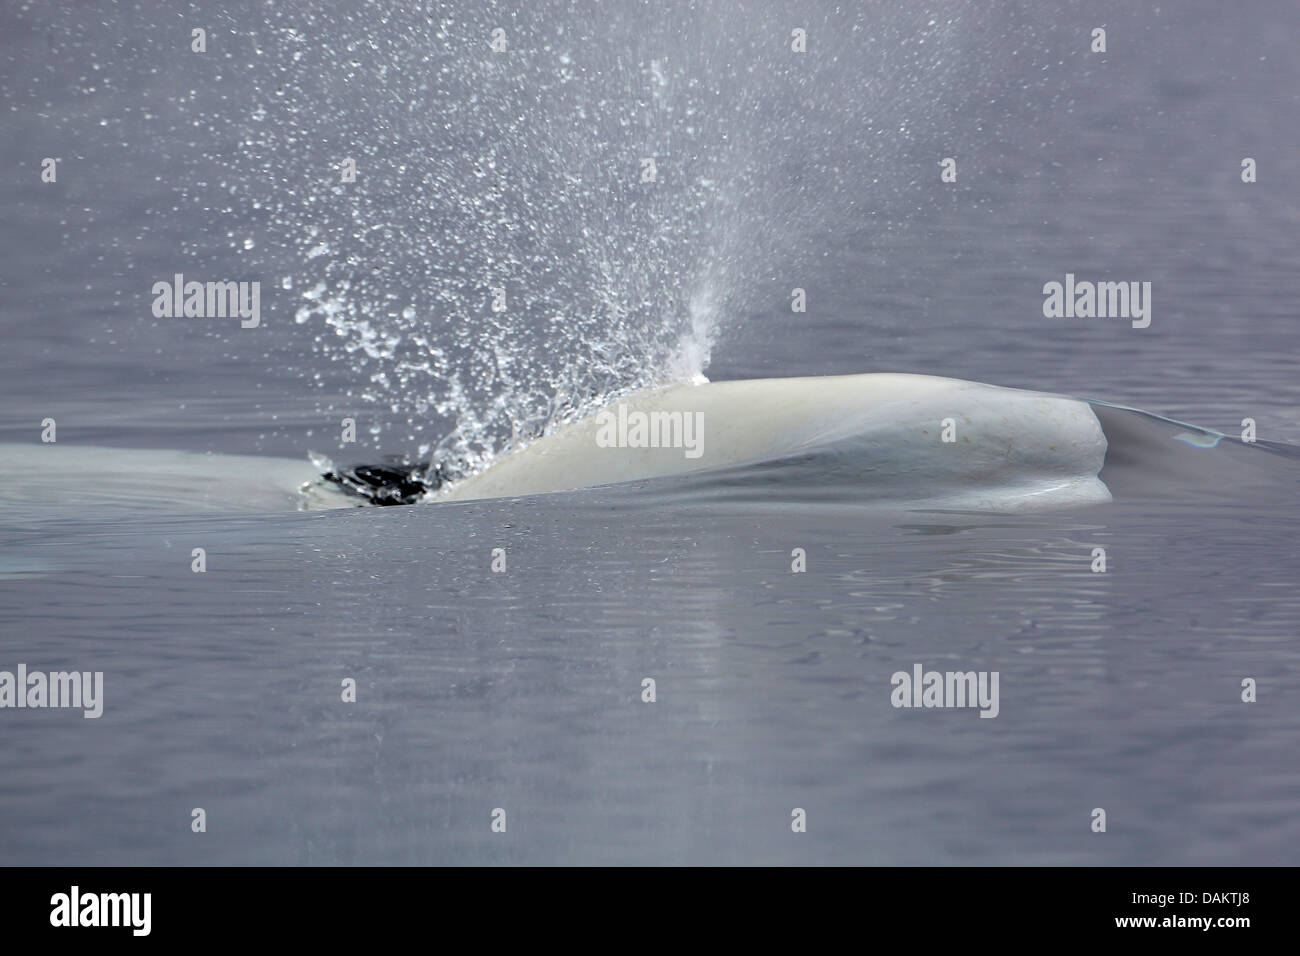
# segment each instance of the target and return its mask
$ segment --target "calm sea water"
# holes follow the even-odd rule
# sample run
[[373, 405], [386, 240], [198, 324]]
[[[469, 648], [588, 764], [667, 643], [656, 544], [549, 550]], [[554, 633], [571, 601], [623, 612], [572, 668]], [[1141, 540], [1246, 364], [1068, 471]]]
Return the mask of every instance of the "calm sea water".
[[[779, 501], [694, 505], [661, 486], [624, 487], [511, 501], [314, 513], [213, 513], [173, 506], [122, 514], [40, 497], [41, 473], [25, 476], [0, 517], [0, 668], [103, 670], [106, 708], [98, 721], [67, 711], [0, 710], [0, 860], [13, 864], [708, 863], [1295, 864], [1300, 843], [1300, 604], [1296, 468], [1280, 456], [1261, 483], [1218, 479], [1187, 490], [1159, 473], [1119, 486], [1114, 505], [1035, 516], [866, 511], [850, 501], [797, 510]], [[724, 257], [744, 279], [719, 322], [710, 378], [921, 371], [1119, 402], [1231, 433], [1249, 416], [1264, 439], [1300, 443], [1296, 302], [1300, 301], [1297, 7], [1187, 3], [1140, 10], [1129, 4], [1061, 4], [987, 13], [952, 3], [910, 12], [761, 5], [738, 35], [697, 29], [711, 5], [690, 6], [693, 28], [602, 4], [602, 24], [563, 4], [434, 11], [468, 35], [505, 22], [532, 51], [581, 30], [613, 36], [602, 56], [649, 57], [626, 38], [643, 27], [675, 78], [757, 106], [724, 137], [695, 133], [698, 156], [750, 152], [788, 165], [750, 173], [759, 215], [728, 207], [765, 255], [790, 234], [789, 259]], [[363, 423], [352, 461], [411, 451], [408, 409], [356, 391], [375, 368], [332, 360], [313, 322], [294, 323], [308, 260], [266, 220], [232, 213], [230, 195], [259, 188], [228, 116], [258, 109], [254, 88], [288, 27], [254, 4], [199, 5], [178, 18], [163, 3], [3, 12], [0, 441], [39, 443], [42, 419], [57, 419], [59, 448], [106, 446], [300, 457], [335, 447], [340, 408]], [[178, 272], [264, 281], [262, 329], [152, 318], [148, 288]], [[1041, 286], [1065, 275], [1153, 282], [1153, 324], [1043, 319]], [[890, 676], [914, 666], [1000, 672], [1000, 714], [893, 708]], [[358, 36], [400, 28], [341, 4], [299, 24], [301, 43], [344, 69]], [[823, 85], [794, 89], [746, 70], [745, 50], [785, 55], [790, 25], [807, 21]], [[328, 208], [340, 146], [304, 137], [292, 154], [257, 154], [325, 172], [300, 188]], [[846, 125], [810, 130], [840, 102], [880, 116], [879, 151]], [[327, 69], [302, 96], [349, 116], [367, 115]], [[955, 17], [937, 61], [916, 72], [906, 40]], [[385, 83], [441, 83], [447, 62], [386, 62]], [[395, 190], [392, 222], [461, 229], [436, 206], [423, 215]], [[211, 24], [212, 60], [188, 51], [190, 22]], [[380, 141], [412, 164], [441, 141]], [[576, 125], [576, 115], [537, 108], [528, 124]], [[957, 158], [958, 183], [938, 187], [938, 161]], [[1093, 27], [1108, 29], [1108, 53], [1087, 52]], [[61, 158], [57, 183], [39, 182], [45, 156]], [[793, 285], [807, 289], [809, 312], [790, 313]], [[1256, 159], [1258, 183], [1241, 183], [1242, 158]], [[472, 139], [491, 131], [455, 127], [437, 135]], [[1090, 831], [1094, 807], [1107, 810], [1107, 833]], [[792, 549], [807, 551], [807, 573], [791, 573]], [[807, 811], [807, 833], [791, 833], [792, 809]], [[342, 679], [356, 679], [357, 702], [340, 701]], [[190, 571], [195, 547], [207, 550], [207, 573]], [[1257, 681], [1257, 703], [1241, 702], [1243, 678]], [[193, 808], [207, 811], [207, 833], [191, 832]], [[492, 549], [506, 549], [507, 572], [491, 572]], [[1090, 570], [1094, 547], [1109, 555], [1105, 574]], [[493, 809], [506, 810], [507, 832], [491, 832]], [[429, 270], [456, 268], [440, 248]]]

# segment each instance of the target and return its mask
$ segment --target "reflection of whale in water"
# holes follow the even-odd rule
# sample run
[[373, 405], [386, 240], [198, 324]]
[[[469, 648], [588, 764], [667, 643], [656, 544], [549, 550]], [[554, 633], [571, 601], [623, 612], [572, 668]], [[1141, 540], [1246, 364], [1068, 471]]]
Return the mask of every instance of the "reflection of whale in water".
[[321, 470], [305, 462], [274, 458], [32, 444], [0, 446], [0, 507], [17, 514], [85, 512], [100, 514], [202, 511], [239, 512], [348, 507], [368, 503], [449, 502], [540, 494], [628, 482], [627, 493], [652, 502], [715, 503], [760, 501], [1009, 511], [1099, 503], [1118, 497], [1167, 497], [1186, 491], [1237, 495], [1255, 485], [1294, 488], [1293, 471], [1278, 472], [1282, 457], [1254, 452], [1267, 449], [1295, 459], [1296, 448], [1264, 442], [1252, 445], [1133, 409], [1046, 394], [927, 376], [883, 374], [681, 385], [632, 393], [579, 421], [565, 424], [476, 474], [458, 476], [439, 467], [398, 462]]

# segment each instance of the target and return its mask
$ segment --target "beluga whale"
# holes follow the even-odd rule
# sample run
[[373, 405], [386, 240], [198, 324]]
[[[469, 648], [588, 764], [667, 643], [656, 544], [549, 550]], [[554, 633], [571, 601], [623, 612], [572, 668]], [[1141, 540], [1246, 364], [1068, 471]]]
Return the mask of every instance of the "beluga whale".
[[1118, 498], [1169, 501], [1175, 496], [1229, 495], [1238, 502], [1275, 487], [1282, 469], [1292, 474], [1300, 451], [1287, 443], [1229, 436], [1137, 409], [1101, 401], [926, 375], [879, 373], [671, 384], [620, 393], [573, 420], [552, 423], [540, 436], [506, 449], [483, 468], [469, 468], [456, 461], [392, 459], [340, 466], [327, 460], [29, 442], [0, 444], [0, 506], [28, 516], [131, 516], [146, 513], [259, 513], [391, 505], [435, 506], [616, 488], [618, 500], [640, 506], [685, 505], [867, 506], [918, 510], [1017, 512], [1104, 504]]
[[630, 392], [505, 454], [476, 474], [459, 474], [447, 463], [391, 462], [329, 469], [316, 484], [371, 504], [441, 503], [555, 493], [629, 482], [706, 496], [861, 502], [924, 502], [935, 507], [1016, 510], [1109, 502], [1111, 494], [1100, 478], [1108, 441], [1090, 403], [1063, 396], [927, 375], [884, 373], [676, 384]]

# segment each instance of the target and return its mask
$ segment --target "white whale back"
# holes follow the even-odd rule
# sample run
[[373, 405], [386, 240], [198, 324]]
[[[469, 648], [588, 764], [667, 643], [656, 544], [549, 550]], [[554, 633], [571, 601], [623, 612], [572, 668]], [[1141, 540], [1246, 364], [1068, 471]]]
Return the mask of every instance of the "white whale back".
[[[1109, 501], [1110, 493], [1098, 476], [1107, 455], [1107, 440], [1089, 404], [1064, 397], [920, 375], [871, 374], [682, 385], [633, 393], [606, 407], [616, 423], [620, 403], [626, 415], [679, 412], [703, 423], [698, 458], [681, 447], [602, 447], [600, 414], [561, 427], [477, 474], [448, 485], [431, 500], [451, 502], [558, 492], [621, 482], [641, 482], [650, 502], [727, 504], [754, 501], [787, 505], [819, 500], [842, 506], [880, 502], [910, 508], [1022, 510]], [[30, 517], [195, 512], [238, 513], [356, 506], [360, 501], [323, 482], [309, 461], [154, 450], [98, 448], [62, 443], [0, 445], [0, 508]], [[1130, 480], [1139, 482], [1156, 454], [1154, 467], [1187, 445], [1159, 439], [1174, 449], [1159, 457], [1160, 441], [1150, 437], [1129, 442]], [[1202, 458], [1169, 467], [1201, 473], [1213, 463]], [[1138, 427], [1117, 411], [1117, 435]], [[951, 420], [953, 442], [944, 442], [944, 420]]]
[[[456, 501], [547, 493], [620, 482], [680, 476], [815, 455], [819, 465], [803, 471], [812, 484], [833, 477], [839, 487], [864, 500], [923, 499], [936, 506], [1008, 509], [1105, 501], [1111, 497], [1098, 476], [1105, 459], [1106, 439], [1088, 403], [1072, 399], [945, 378], [905, 374], [860, 375], [756, 380], [675, 386], [639, 392], [617, 399], [597, 414], [564, 426], [439, 493], [435, 500]], [[698, 457], [681, 447], [606, 447], [618, 421], [635, 422], [638, 414], [651, 418], [656, 413], [690, 415], [703, 427]]]

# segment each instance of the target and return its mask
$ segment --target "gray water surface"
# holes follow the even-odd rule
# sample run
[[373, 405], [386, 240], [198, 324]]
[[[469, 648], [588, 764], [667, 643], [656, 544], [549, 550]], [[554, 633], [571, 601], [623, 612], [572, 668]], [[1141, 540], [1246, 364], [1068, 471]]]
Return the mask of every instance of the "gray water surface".
[[[0, 710], [0, 861], [9, 864], [864, 863], [899, 864], [1296, 864], [1300, 845], [1300, 518], [1294, 459], [1279, 454], [1258, 472], [1154, 473], [1130, 462], [1111, 505], [1029, 516], [869, 510], [850, 500], [798, 508], [781, 499], [693, 502], [662, 486], [627, 486], [517, 500], [320, 512], [140, 508], [134, 515], [40, 497], [41, 473], [17, 477], [0, 515], [0, 668], [104, 671], [104, 716], [64, 710]], [[571, 46], [575, 63], [661, 60], [674, 81], [753, 108], [688, 135], [681, 115], [654, 114], [681, 157], [759, 157], [707, 229], [666, 159], [660, 215], [620, 226], [648, 243], [612, 269], [672, 277], [695, 247], [653, 241], [689, 224], [731, 251], [708, 261], [729, 288], [707, 372], [712, 379], [884, 371], [924, 372], [1111, 401], [1225, 431], [1232, 446], [1249, 416], [1267, 441], [1300, 444], [1297, 350], [1300, 7], [1200, 3], [918, 7], [755, 4], [741, 26], [705, 3], [680, 20], [630, 4], [601, 4], [601, 20], [569, 3], [437, 5], [456, 38], [505, 22], [529, 57], [605, 35], [605, 46]], [[435, 440], [450, 423], [361, 393], [382, 361], [355, 367], [320, 345], [333, 333], [293, 317], [316, 264], [272, 222], [228, 205], [272, 182], [293, 215], [306, 215], [272, 170], [326, 170], [301, 186], [325, 219], [349, 209], [330, 189], [349, 136], [376, 144], [369, 163], [469, 154], [496, 128], [434, 123], [447, 102], [470, 103], [455, 57], [379, 62], [390, 50], [351, 41], [411, 28], [399, 10], [324, 3], [288, 38], [289, 8], [203, 3], [7, 8], [0, 16], [0, 195], [7, 215], [0, 233], [0, 441], [39, 444], [42, 419], [58, 420], [58, 449], [96, 445], [297, 458], [313, 449], [358, 462], [415, 450], [410, 430]], [[476, 178], [469, 170], [424, 196], [412, 171], [366, 194], [393, 237], [339, 253], [340, 268], [382, 268], [385, 287], [417, 300], [429, 275], [480, 268], [472, 239], [461, 262], [414, 241], [467, 228], [462, 212], [437, 198]], [[262, 328], [152, 318], [148, 286], [177, 272], [264, 281]], [[275, 108], [275, 60], [296, 45], [319, 54], [294, 95], [352, 123], [331, 143], [312, 129], [285, 152], [259, 151], [234, 117]], [[1153, 324], [1043, 318], [1041, 286], [1068, 273], [1154, 283]], [[891, 674], [925, 668], [1000, 672], [1000, 714], [892, 707]], [[568, 220], [552, 219], [529, 279], [576, 297], [555, 307], [582, 309], [583, 274], [553, 241]], [[524, 102], [541, 58], [476, 73], [484, 101]], [[809, 24], [816, 82], [789, 81], [782, 65], [792, 21]], [[512, 153], [539, 216], [559, 215], [565, 187]], [[520, 129], [576, 126], [576, 112], [537, 97]], [[903, 43], [934, 20], [952, 22], [935, 63]], [[437, 108], [390, 109], [381, 91], [442, 90]], [[187, 48], [190, 22], [211, 24], [214, 55], [200, 61]], [[634, 160], [657, 134], [602, 132]], [[359, 443], [337, 446], [340, 416], [359, 419]], [[939, 188], [938, 160], [958, 157], [958, 183]], [[643, 93], [611, 85], [607, 116]], [[63, 157], [58, 183], [39, 182], [43, 156]], [[367, 130], [406, 114], [432, 117], [427, 125]], [[1110, 52], [1089, 55], [1088, 35], [1106, 24]], [[554, 356], [514, 354], [520, 377]], [[790, 287], [808, 290], [809, 312], [790, 313]], [[1245, 156], [1258, 160], [1258, 183], [1239, 180]], [[807, 811], [807, 833], [791, 832], [792, 809]], [[1257, 703], [1241, 702], [1243, 678], [1257, 681]], [[1093, 808], [1106, 809], [1107, 832], [1091, 832]], [[192, 549], [206, 549], [207, 572], [191, 571]], [[343, 679], [357, 681], [356, 703], [341, 701]]]

